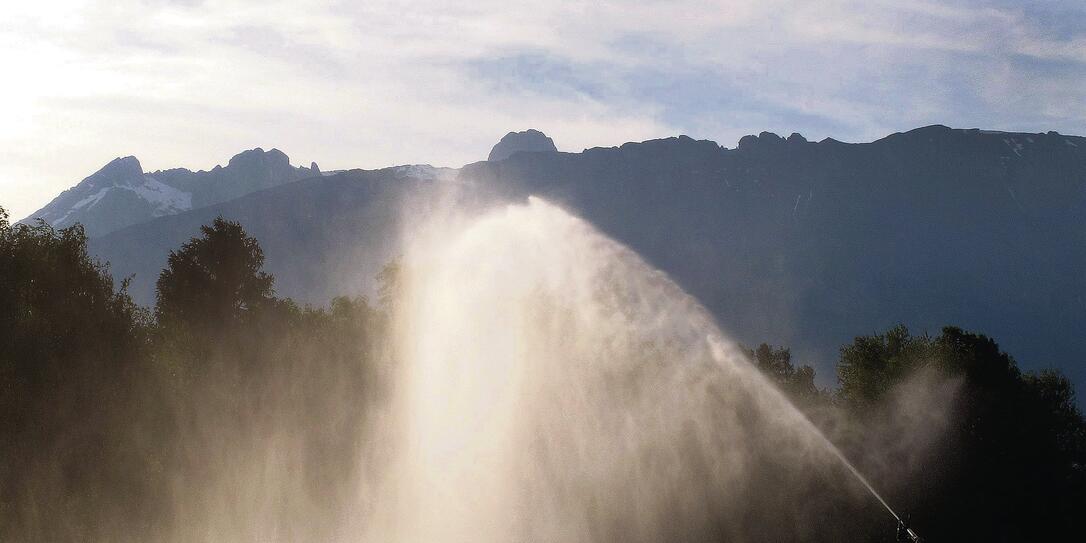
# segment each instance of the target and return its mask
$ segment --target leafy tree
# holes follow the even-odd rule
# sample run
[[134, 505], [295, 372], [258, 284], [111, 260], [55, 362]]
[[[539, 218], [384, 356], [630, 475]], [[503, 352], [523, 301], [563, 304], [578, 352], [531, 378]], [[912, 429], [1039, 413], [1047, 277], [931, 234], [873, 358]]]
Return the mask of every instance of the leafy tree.
[[814, 383], [815, 370], [809, 365], [803, 365], [797, 368], [792, 363], [790, 350], [783, 347], [775, 348], [763, 343], [755, 349], [748, 349], [747, 353], [758, 369], [779, 387], [794, 402], [802, 406], [808, 405], [825, 397], [824, 393]]
[[239, 223], [218, 217], [212, 223], [201, 227], [202, 237], [194, 238], [169, 255], [167, 268], [163, 270], [156, 284], [157, 299], [155, 313], [160, 323], [183, 323], [212, 329], [239, 322], [254, 310], [272, 301], [274, 278], [262, 271], [264, 256], [258, 242], [247, 234]]
[[1065, 534], [1081, 532], [1080, 507], [1086, 497], [1086, 448], [1082, 445], [1086, 425], [1074, 402], [1074, 392], [1066, 378], [1054, 372], [1022, 375], [1013, 358], [1001, 351], [993, 339], [954, 327], [944, 328], [939, 336], [912, 336], [902, 325], [880, 335], [860, 337], [842, 349], [838, 370], [841, 386], [838, 395], [855, 420], [863, 422], [868, 408], [884, 399], [891, 388], [922, 368], [932, 369], [944, 376], [962, 381], [943, 451], [923, 477], [936, 483], [909, 500], [922, 532], [937, 540], [1058, 540]]
[[[117, 291], [105, 266], [88, 257], [86, 236], [80, 224], [59, 231], [40, 221], [33, 225], [10, 224], [7, 214], [0, 208], [0, 414], [0, 540], [82, 540], [109, 537], [101, 531], [109, 522], [131, 516], [145, 516], [156, 501], [141, 477], [141, 467], [155, 460], [151, 455], [133, 456], [132, 433], [128, 431], [134, 424], [134, 384], [143, 367], [140, 363], [146, 351], [145, 319], [126, 293], [123, 283]], [[96, 495], [122, 495], [103, 510]]]
[[398, 297], [402, 282], [403, 268], [401, 260], [397, 257], [384, 265], [376, 277], [378, 284], [378, 303], [381, 308], [387, 311], [393, 311], [395, 303]]
[[855, 409], [871, 405], [882, 399], [891, 388], [913, 372], [934, 361], [932, 340], [927, 336], [912, 336], [906, 327], [899, 325], [882, 334], [856, 337], [853, 343], [842, 348], [837, 370], [840, 386], [838, 396]]
[[[88, 256], [81, 226], [55, 230], [46, 224], [12, 225], [0, 208], [0, 414], [0, 540], [200, 540], [210, 518], [222, 519], [221, 504], [228, 504], [239, 531], [223, 535], [236, 540], [254, 539], [269, 503], [276, 503], [277, 531], [305, 541], [337, 538], [338, 522], [367, 485], [373, 486], [393, 450], [372, 439], [366, 425], [381, 420], [392, 385], [394, 350], [388, 346], [388, 312], [394, 311], [403, 269], [394, 261], [379, 274], [379, 310], [363, 298], [335, 298], [327, 309], [306, 307], [273, 296], [274, 277], [264, 272], [260, 245], [236, 223], [219, 218], [172, 254], [158, 281], [154, 324], [112, 280], [105, 266]], [[961, 383], [938, 454], [903, 492], [887, 493], [891, 502], [912, 513], [919, 531], [934, 540], [1057, 540], [1081, 531], [1081, 505], [1086, 502], [1086, 429], [1071, 383], [1057, 372], [1023, 373], [991, 338], [948, 326], [937, 336], [913, 335], [903, 326], [859, 338], [843, 348], [837, 370], [841, 386], [834, 397], [816, 387], [810, 366], [796, 366], [788, 349], [763, 344], [747, 352], [759, 369], [818, 423], [846, 425], [857, 440], [873, 439], [872, 425], [886, 423], [887, 406], [918, 371], [932, 372]], [[859, 540], [880, 522], [836, 495], [830, 471], [821, 479], [795, 478], [791, 466], [773, 463], [747, 466], [766, 487], [784, 490], [760, 492], [762, 512], [770, 517], [796, 503], [822, 503], [818, 523], [844, 526], [841, 532], [810, 533], [811, 538]], [[845, 443], [848, 456], [862, 459], [863, 444]]]
[[[272, 296], [273, 278], [261, 269], [263, 257], [258, 244], [236, 224], [219, 219], [171, 255], [170, 265], [160, 278], [155, 327], [121, 288], [116, 291], [107, 269], [87, 255], [85, 235], [80, 225], [57, 231], [45, 224], [13, 226], [0, 208], [0, 413], [0, 541], [200, 540], [217, 511], [214, 504], [231, 503], [241, 531], [223, 536], [252, 540], [246, 529], [260, 528], [262, 499], [288, 504], [277, 520], [302, 540], [333, 540], [338, 520], [358, 493], [359, 476], [376, 477], [359, 466], [361, 450], [371, 458], [384, 449], [363, 444], [364, 422], [380, 400], [388, 371], [377, 366], [385, 320], [364, 298], [336, 298], [328, 309], [302, 307]], [[253, 489], [258, 479], [270, 482], [252, 509], [238, 495]], [[266, 478], [265, 465], [278, 466], [276, 477]]]
[[1044, 370], [1036, 374], [1026, 374], [1024, 378], [1028, 393], [1037, 400], [1037, 407], [1043, 412], [1045, 421], [1051, 425], [1044, 430], [1055, 442], [1056, 447], [1072, 465], [1077, 464], [1080, 469], [1085, 468], [1082, 464], [1086, 454], [1086, 425], [1082, 425], [1083, 417], [1076, 404], [1076, 393], [1070, 380], [1059, 372], [1051, 370]]

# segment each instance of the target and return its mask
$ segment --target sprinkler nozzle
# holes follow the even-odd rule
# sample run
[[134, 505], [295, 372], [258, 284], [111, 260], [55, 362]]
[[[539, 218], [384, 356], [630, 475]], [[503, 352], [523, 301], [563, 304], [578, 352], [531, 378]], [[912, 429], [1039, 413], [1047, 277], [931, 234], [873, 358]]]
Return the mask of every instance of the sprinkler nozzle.
[[920, 543], [923, 541], [920, 537], [914, 530], [907, 526], [905, 521], [899, 519], [897, 530], [897, 535], [896, 540], [901, 543]]

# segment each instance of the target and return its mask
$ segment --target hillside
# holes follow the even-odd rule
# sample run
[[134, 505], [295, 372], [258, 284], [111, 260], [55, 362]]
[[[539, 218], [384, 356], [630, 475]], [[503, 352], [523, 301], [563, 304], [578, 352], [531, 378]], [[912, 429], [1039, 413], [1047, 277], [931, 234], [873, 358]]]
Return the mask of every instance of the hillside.
[[[459, 170], [459, 182], [481, 198], [521, 199], [533, 193], [565, 206], [640, 253], [709, 307], [726, 330], [748, 345], [763, 341], [791, 346], [799, 359], [815, 363], [825, 381], [837, 347], [857, 335], [897, 323], [936, 333], [947, 322], [991, 333], [1028, 368], [1060, 366], [1081, 386], [1086, 386], [1086, 339], [1079, 332], [1086, 327], [1086, 173], [1086, 139], [1056, 134], [1014, 134], [931, 126], [857, 145], [828, 139], [814, 144], [797, 135], [785, 139], [769, 133], [743, 138], [736, 150], [682, 137], [590, 149], [581, 153], [521, 152], [500, 161], [474, 163]], [[413, 220], [402, 206], [436, 184], [383, 171], [358, 171], [292, 183], [214, 206], [148, 222], [92, 241], [92, 248], [113, 264], [115, 276], [135, 274], [134, 293], [141, 303], [151, 302], [153, 281], [167, 254], [217, 214], [241, 221], [263, 244], [280, 293], [308, 302], [325, 303], [334, 294], [366, 292], [374, 272], [394, 253], [401, 219]]]
[[170, 252], [198, 233], [201, 226], [220, 216], [241, 222], [249, 233], [258, 239], [267, 257], [267, 269], [276, 276], [276, 288], [279, 293], [306, 302], [323, 305], [336, 295], [367, 293], [374, 276], [388, 260], [395, 256], [402, 228], [403, 209], [414, 202], [412, 195], [430, 193], [427, 187], [442, 181], [452, 181], [455, 170], [420, 165], [395, 167], [379, 170], [354, 170], [310, 178], [254, 193], [226, 202], [196, 209], [133, 226], [90, 240], [89, 249], [111, 265], [111, 270], [117, 279], [132, 276], [130, 291], [137, 303], [153, 305], [155, 282]]
[[81, 222], [89, 235], [98, 236], [158, 217], [170, 215], [233, 199], [255, 191], [308, 177], [317, 176], [321, 173], [315, 163], [308, 168], [291, 166], [288, 157], [276, 148], [267, 151], [257, 148], [236, 154], [225, 167], [217, 166], [209, 171], [191, 171], [182, 167], [145, 173], [138, 159], [133, 156], [116, 158], [98, 171], [59, 195], [43, 208], [25, 218], [23, 222], [41, 219], [58, 228]]

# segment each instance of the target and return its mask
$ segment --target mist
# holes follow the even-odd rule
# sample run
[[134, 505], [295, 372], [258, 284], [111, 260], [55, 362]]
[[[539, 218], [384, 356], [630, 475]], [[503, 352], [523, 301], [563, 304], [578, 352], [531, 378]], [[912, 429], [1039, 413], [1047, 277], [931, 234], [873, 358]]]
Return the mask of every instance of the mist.
[[810, 461], [821, 452], [816, 433], [715, 328], [705, 311], [661, 274], [581, 221], [534, 197], [527, 204], [501, 207], [459, 228], [440, 225], [408, 252], [400, 341], [405, 345], [403, 414], [407, 433], [405, 461], [391, 476], [401, 478], [408, 505], [396, 524], [410, 529], [378, 540], [614, 540], [647, 541], [704, 536], [729, 529], [717, 515], [744, 517], [754, 483], [745, 465], [788, 451], [771, 461]]
[[[661, 271], [564, 208], [537, 197], [517, 199], [475, 184], [437, 187], [402, 209], [426, 220], [403, 221], [396, 257], [378, 273], [372, 297], [336, 298], [326, 307], [303, 307], [274, 295], [274, 277], [262, 272], [263, 252], [241, 225], [219, 218], [171, 254], [168, 268], [159, 276], [154, 312], [138, 308], [87, 255], [81, 230], [5, 225], [5, 243], [28, 239], [72, 257], [91, 283], [69, 286], [72, 275], [40, 273], [53, 292], [72, 291], [66, 304], [41, 306], [44, 320], [106, 311], [57, 344], [32, 333], [13, 341], [43, 361], [32, 370], [14, 366], [15, 390], [38, 391], [4, 398], [15, 417], [6, 422], [0, 536], [9, 541], [569, 541], [826, 541], [888, 538], [932, 497], [953, 488], [967, 450], [957, 428], [971, 419], [966, 373], [955, 373], [937, 339], [894, 330], [844, 348], [839, 372], [845, 386], [835, 393], [814, 387], [811, 368], [793, 368], [785, 350], [759, 349], [778, 359], [772, 369], [754, 362], [755, 352], [729, 338], [710, 313]], [[880, 393], [850, 389], [865, 345], [912, 345], [893, 380], [873, 380]], [[917, 526], [944, 526], [928, 515]]]

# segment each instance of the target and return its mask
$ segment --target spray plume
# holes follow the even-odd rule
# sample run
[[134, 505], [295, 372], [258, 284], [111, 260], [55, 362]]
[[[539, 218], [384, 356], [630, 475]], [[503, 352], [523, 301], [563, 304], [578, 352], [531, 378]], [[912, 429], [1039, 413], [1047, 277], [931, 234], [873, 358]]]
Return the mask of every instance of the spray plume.
[[664, 275], [581, 220], [536, 197], [526, 204], [505, 206], [466, 220], [444, 217], [414, 235], [405, 253], [395, 325], [400, 369], [384, 438], [395, 451], [360, 533], [366, 541], [615, 541], [799, 539], [817, 520], [817, 505], [806, 499], [811, 487], [835, 483], [845, 488], [842, 465], [894, 513], [845, 457], [746, 360], [741, 350], [721, 333], [705, 310]]

